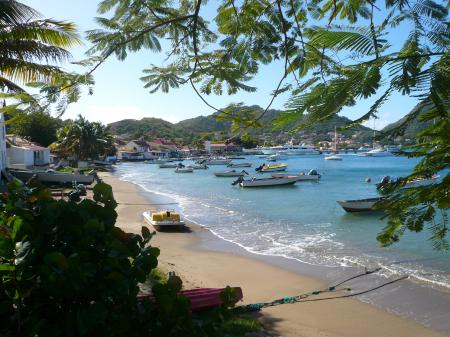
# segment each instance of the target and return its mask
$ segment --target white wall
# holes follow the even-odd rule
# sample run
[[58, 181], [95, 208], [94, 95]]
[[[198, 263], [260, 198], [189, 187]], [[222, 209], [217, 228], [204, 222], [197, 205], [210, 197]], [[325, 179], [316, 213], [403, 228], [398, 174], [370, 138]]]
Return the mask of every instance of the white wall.
[[6, 149], [6, 136], [5, 125], [3, 124], [4, 120], [3, 114], [1, 112], [0, 115], [0, 124], [1, 122], [0, 126], [0, 170], [5, 168], [7, 164]]

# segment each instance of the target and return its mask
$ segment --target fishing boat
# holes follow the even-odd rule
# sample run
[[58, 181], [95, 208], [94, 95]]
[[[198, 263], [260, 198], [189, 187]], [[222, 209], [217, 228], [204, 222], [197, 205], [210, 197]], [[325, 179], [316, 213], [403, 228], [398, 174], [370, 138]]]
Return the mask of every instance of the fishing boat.
[[318, 181], [321, 177], [321, 175], [315, 170], [311, 170], [306, 174], [303, 172], [301, 172], [297, 175], [287, 175], [283, 173], [274, 173], [270, 176], [275, 177], [297, 177], [297, 181]]
[[250, 180], [246, 180], [242, 177], [239, 177], [237, 180], [232, 183], [232, 185], [236, 185], [239, 184], [239, 186], [244, 187], [270, 187], [275, 186], [292, 185], [296, 183], [297, 181], [297, 177], [274, 177], [258, 179], [257, 178], [253, 178]]
[[43, 183], [52, 184], [63, 184], [74, 183], [79, 184], [88, 185], [92, 184], [95, 178], [95, 173], [87, 174], [73, 173], [61, 172], [50, 170], [45, 171], [27, 170], [8, 170], [12, 175], [18, 179], [25, 182], [29, 180], [34, 177], [39, 181]]
[[276, 164], [270, 165], [262, 164], [262, 165], [255, 169], [255, 171], [257, 171], [261, 173], [270, 172], [284, 171], [287, 169], [288, 165], [289, 164]]
[[334, 134], [334, 138], [333, 147], [334, 153], [333, 155], [325, 156], [324, 160], [342, 161], [343, 159], [342, 157], [337, 154], [337, 130], [335, 125]]
[[185, 221], [181, 220], [180, 214], [171, 210], [159, 211], [152, 211], [151, 210], [143, 212], [143, 217], [146, 222], [154, 227], [157, 231], [182, 229], [186, 226]]
[[230, 170], [232, 171], [218, 172], [214, 172], [214, 175], [217, 177], [242, 177], [249, 174], [245, 171], [243, 170], [240, 172], [235, 171], [237, 170]]
[[192, 173], [194, 172], [194, 168], [190, 167], [177, 167], [175, 171], [175, 173]]
[[375, 204], [378, 202], [382, 201], [384, 199], [381, 197], [377, 197], [373, 198], [361, 199], [353, 200], [349, 200], [337, 201], [338, 204], [347, 212], [362, 212], [375, 211], [380, 210], [375, 208]]
[[178, 166], [177, 164], [173, 163], [163, 163], [159, 165], [159, 168], [177, 168]]
[[251, 167], [252, 165], [252, 163], [244, 162], [246, 163], [231, 163], [226, 166], [232, 168], [236, 168]]

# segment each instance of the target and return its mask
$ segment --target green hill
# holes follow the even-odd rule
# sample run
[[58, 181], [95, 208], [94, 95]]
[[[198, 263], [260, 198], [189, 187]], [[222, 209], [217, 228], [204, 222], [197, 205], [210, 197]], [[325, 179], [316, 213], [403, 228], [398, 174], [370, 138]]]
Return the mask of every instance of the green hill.
[[[196, 138], [202, 136], [210, 139], [221, 138], [227, 138], [231, 136], [230, 131], [231, 121], [225, 120], [217, 120], [217, 113], [207, 116], [201, 116], [184, 120], [174, 124], [161, 119], [151, 118], [144, 118], [138, 121], [129, 119], [116, 122], [109, 125], [112, 133], [127, 139], [143, 138], [149, 140], [157, 137], [161, 137], [173, 139], [179, 139], [186, 143], [190, 143]], [[271, 121], [282, 113], [282, 110], [271, 109], [267, 111], [261, 120], [263, 127], [249, 129], [248, 134], [262, 142], [277, 144], [292, 139], [296, 142], [305, 141], [316, 143], [316, 142], [326, 140], [331, 141], [330, 132], [334, 131], [334, 126], [341, 127], [346, 125], [351, 122], [347, 117], [335, 116], [329, 120], [322, 122], [305, 129], [293, 132], [294, 124], [289, 124], [280, 129], [273, 128]], [[352, 138], [362, 143], [370, 141], [372, 137], [372, 129], [362, 126], [356, 126], [352, 128], [338, 132]], [[249, 107], [235, 107], [237, 111], [244, 109], [253, 111], [258, 115], [263, 111], [261, 107], [257, 106]]]

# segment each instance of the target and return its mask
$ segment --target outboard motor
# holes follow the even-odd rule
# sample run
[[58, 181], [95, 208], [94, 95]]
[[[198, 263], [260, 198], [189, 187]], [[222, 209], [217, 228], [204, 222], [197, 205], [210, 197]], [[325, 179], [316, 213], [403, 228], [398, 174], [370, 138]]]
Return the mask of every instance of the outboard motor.
[[78, 184], [76, 187], [76, 192], [77, 190], [80, 194], [80, 196], [86, 196], [87, 194], [86, 186], [82, 184]]
[[382, 189], [386, 185], [391, 182], [391, 180], [390, 176], [385, 176], [381, 179], [380, 183], [377, 184], [377, 189]]
[[314, 176], [318, 176], [320, 180], [321, 176], [315, 169], [311, 169], [308, 173], [308, 175]]
[[265, 163], [263, 163], [263, 164], [256, 168], [255, 167], [255, 171], [260, 172], [265, 165]]
[[249, 175], [249, 173], [244, 170], [242, 170], [241, 173], [243, 173], [247, 175]]
[[233, 186], [237, 185], [242, 182], [244, 181], [243, 177], [241, 176], [232, 183]]

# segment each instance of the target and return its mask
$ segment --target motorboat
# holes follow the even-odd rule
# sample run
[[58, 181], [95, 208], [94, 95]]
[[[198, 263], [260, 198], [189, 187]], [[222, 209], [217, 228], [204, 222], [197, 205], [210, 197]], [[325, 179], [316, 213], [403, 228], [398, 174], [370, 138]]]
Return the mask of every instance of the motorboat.
[[275, 177], [265, 178], [259, 179], [254, 177], [254, 178], [247, 180], [246, 180], [242, 177], [240, 177], [235, 181], [231, 185], [235, 185], [239, 184], [239, 186], [244, 187], [268, 187], [275, 186], [292, 185], [294, 184], [298, 181], [296, 176], [292, 177]]
[[318, 155], [322, 153], [313, 147], [308, 145], [302, 144], [294, 145], [292, 140], [288, 142], [281, 146], [262, 147], [258, 149], [265, 155], [282, 155], [291, 156], [312, 155]]
[[376, 197], [374, 198], [361, 199], [353, 200], [349, 200], [337, 201], [338, 204], [347, 212], [362, 212], [375, 211], [380, 210], [379, 208], [375, 208], [375, 204], [385, 199], [381, 197]]
[[178, 167], [175, 169], [175, 173], [192, 173], [194, 172], [194, 168], [190, 167]]
[[171, 230], [182, 229], [186, 226], [185, 221], [181, 220], [180, 214], [171, 210], [159, 211], [152, 211], [151, 210], [143, 212], [143, 217], [146, 222], [154, 227], [156, 231]]
[[249, 174], [245, 171], [243, 170], [240, 172], [235, 171], [237, 170], [230, 170], [232, 171], [218, 172], [214, 172], [214, 175], [217, 177], [242, 177]]
[[406, 189], [419, 187], [426, 186], [436, 183], [438, 178], [439, 178], [439, 175], [434, 175], [430, 177], [428, 177], [418, 178], [404, 182], [400, 182], [398, 179], [394, 179], [389, 176], [387, 176], [383, 177], [381, 181], [377, 185], [377, 189], [382, 190], [389, 184], [392, 184], [401, 183], [401, 189]]
[[244, 163], [231, 163], [226, 166], [232, 168], [236, 168], [251, 167], [252, 165], [252, 163], [246, 162]]
[[274, 173], [270, 176], [275, 177], [297, 177], [297, 181], [318, 181], [321, 177], [321, 175], [315, 170], [310, 170], [306, 175], [304, 172], [300, 172], [300, 174], [296, 175], [287, 175], [283, 173]]
[[270, 172], [284, 171], [287, 169], [288, 165], [289, 164], [276, 164], [270, 165], [262, 164], [262, 165], [255, 169], [255, 171], [257, 171], [261, 173]]
[[52, 170], [41, 171], [31, 170], [8, 170], [13, 176], [22, 181], [25, 182], [29, 180], [34, 177], [40, 182], [44, 183], [53, 184], [51, 183], [59, 184], [63, 184], [74, 183], [79, 184], [88, 185], [92, 184], [94, 180], [96, 175], [94, 170], [91, 174], [70, 173], [66, 172], [60, 172]]
[[391, 156], [393, 155], [392, 152], [386, 150], [382, 148], [377, 148], [373, 149], [364, 153], [362, 153], [363, 156], [370, 157], [382, 157]]
[[197, 164], [215, 165], [226, 165], [230, 164], [232, 160], [230, 159], [204, 159], [197, 162]]
[[194, 170], [201, 169], [209, 169], [209, 167], [205, 164], [192, 164], [194, 165], [190, 165], [186, 167], [190, 167], [194, 169]]
[[177, 168], [178, 166], [177, 164], [173, 163], [163, 163], [159, 165], [159, 168]]
[[326, 160], [341, 161], [344, 159], [340, 156], [336, 154], [328, 156], [327, 157], [326, 155], [324, 159]]

